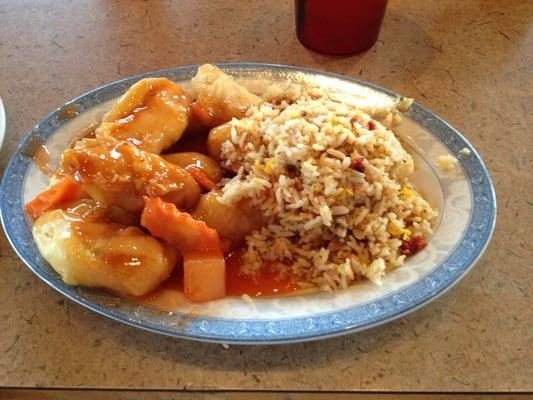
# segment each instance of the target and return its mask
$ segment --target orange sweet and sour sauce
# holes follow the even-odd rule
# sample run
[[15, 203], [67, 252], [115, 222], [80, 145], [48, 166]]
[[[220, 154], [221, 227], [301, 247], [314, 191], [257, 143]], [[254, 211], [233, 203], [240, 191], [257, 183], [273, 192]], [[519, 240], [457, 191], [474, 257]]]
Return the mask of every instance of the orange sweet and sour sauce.
[[252, 275], [245, 275], [240, 272], [242, 263], [243, 250], [239, 250], [230, 254], [226, 259], [226, 294], [229, 296], [239, 296], [246, 294], [254, 297], [278, 295], [288, 294], [298, 290], [297, 284], [288, 279], [280, 280], [277, 273], [268, 268], [268, 266], [263, 267], [260, 273]]
[[[229, 254], [226, 258], [226, 296], [241, 296], [246, 294], [252, 297], [269, 296], [289, 295], [299, 290], [298, 286], [293, 282], [288, 279], [280, 280], [274, 272], [267, 267], [263, 268], [260, 273], [253, 275], [246, 275], [241, 273], [240, 270], [242, 263], [243, 250], [239, 250]], [[136, 302], [165, 311], [176, 311], [184, 301], [182, 281], [182, 268], [178, 267], [171, 276], [154, 291], [146, 296], [138, 297], [127, 297]]]

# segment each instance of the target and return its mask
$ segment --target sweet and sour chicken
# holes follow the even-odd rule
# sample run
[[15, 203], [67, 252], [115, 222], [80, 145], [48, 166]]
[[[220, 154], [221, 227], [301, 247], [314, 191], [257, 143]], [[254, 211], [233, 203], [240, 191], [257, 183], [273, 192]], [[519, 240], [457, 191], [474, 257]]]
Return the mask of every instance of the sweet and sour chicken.
[[[142, 296], [150, 292], [169, 277], [175, 268], [183, 268], [185, 294], [191, 301], [205, 301], [223, 297], [225, 293], [225, 265], [224, 252], [241, 244], [246, 235], [262, 226], [264, 217], [251, 204], [243, 203], [232, 207], [224, 206], [217, 201], [217, 191], [225, 174], [232, 173], [223, 169], [219, 161], [220, 149], [228, 132], [221, 124], [233, 118], [241, 118], [251, 105], [262, 101], [216, 67], [207, 65], [199, 68], [197, 76], [192, 81], [192, 93], [188, 93], [175, 83], [165, 78], [147, 78], [135, 83], [112, 107], [96, 130], [93, 138], [80, 139], [62, 154], [54, 184], [26, 205], [27, 212], [34, 219], [33, 234], [41, 254], [68, 284], [105, 288], [124, 295]], [[198, 125], [211, 132], [206, 138], [209, 154], [173, 151], [184, 134], [198, 134]], [[193, 133], [186, 133], [189, 124], [194, 124]]]

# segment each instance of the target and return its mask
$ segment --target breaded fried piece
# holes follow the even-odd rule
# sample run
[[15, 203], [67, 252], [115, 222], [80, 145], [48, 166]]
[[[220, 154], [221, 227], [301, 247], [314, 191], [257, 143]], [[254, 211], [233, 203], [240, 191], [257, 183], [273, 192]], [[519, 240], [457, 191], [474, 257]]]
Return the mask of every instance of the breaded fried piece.
[[191, 100], [180, 86], [166, 78], [149, 78], [141, 80], [132, 86], [113, 106], [110, 112], [105, 115], [101, 124], [96, 131], [96, 136], [109, 135], [119, 140], [125, 140], [133, 144], [142, 150], [158, 154], [172, 145], [181, 137], [188, 124], [191, 112], [190, 108]]
[[64, 152], [61, 159], [61, 168], [76, 181], [81, 183], [85, 191], [94, 199], [109, 205], [116, 205], [126, 210], [134, 212], [140, 212], [144, 204], [142, 196], [159, 196], [166, 201], [174, 204], [179, 208], [193, 208], [200, 196], [200, 189], [197, 183], [183, 168], [166, 161], [160, 156], [143, 151], [126, 141], [118, 141], [108, 138], [84, 139], [78, 142], [75, 147]]
[[147, 294], [169, 277], [180, 256], [175, 248], [158, 240], [136, 227], [130, 227], [110, 222], [107, 207], [93, 200], [86, 199], [75, 202], [64, 208], [48, 212], [37, 219], [33, 228], [33, 234], [40, 253], [61, 276], [66, 284], [105, 288], [124, 294], [138, 296]]
[[203, 64], [198, 70], [196, 76], [191, 79], [192, 94], [196, 100], [192, 107], [194, 113], [206, 126], [213, 127], [221, 124], [235, 118], [242, 118], [251, 106], [261, 103], [262, 99], [248, 91], [245, 87], [236, 82], [230, 75], [226, 74], [216, 67], [210, 64]]

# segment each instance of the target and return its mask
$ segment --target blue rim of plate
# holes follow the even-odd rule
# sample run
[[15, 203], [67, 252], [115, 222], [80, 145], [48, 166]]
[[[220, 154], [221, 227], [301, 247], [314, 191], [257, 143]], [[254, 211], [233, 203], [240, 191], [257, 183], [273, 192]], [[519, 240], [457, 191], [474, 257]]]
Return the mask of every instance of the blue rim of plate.
[[[409, 118], [426, 129], [446, 147], [458, 160], [467, 177], [473, 196], [473, 201], [469, 224], [458, 246], [435, 268], [421, 279], [404, 288], [376, 300], [335, 311], [296, 318], [264, 320], [236, 320], [189, 316], [187, 323], [171, 329], [154, 321], [144, 321], [118, 308], [106, 307], [84, 297], [83, 293], [62, 282], [59, 276], [47, 275], [42, 266], [47, 263], [40, 255], [33, 240], [29, 224], [24, 214], [22, 194], [25, 176], [33, 160], [20, 153], [37, 134], [45, 140], [67, 122], [57, 117], [61, 108], [72, 103], [77, 104], [80, 113], [96, 105], [121, 95], [137, 80], [153, 76], [165, 76], [173, 80], [188, 80], [196, 73], [197, 65], [145, 73], [114, 82], [88, 92], [62, 105], [41, 120], [23, 139], [6, 167], [0, 188], [0, 218], [7, 237], [18, 256], [36, 275], [57, 291], [85, 307], [114, 320], [145, 330], [174, 337], [202, 341], [233, 344], [268, 344], [300, 342], [327, 338], [364, 330], [391, 321], [417, 309], [441, 295], [461, 279], [479, 259], [488, 245], [494, 229], [496, 218], [496, 196], [489, 174], [483, 162], [471, 144], [454, 128], [439, 117], [415, 102], [406, 114]], [[364, 86], [391, 96], [399, 96], [393, 92], [376, 85], [341, 75], [305, 68], [274, 64], [238, 63], [234, 64], [216, 64], [222, 68], [234, 71], [253, 72], [275, 71], [282, 72], [300, 72], [329, 77]], [[470, 157], [460, 157], [460, 151], [463, 147], [471, 151]]]
[[4, 140], [6, 127], [6, 117], [5, 110], [2, 99], [0, 96], [0, 150], [1, 148]]

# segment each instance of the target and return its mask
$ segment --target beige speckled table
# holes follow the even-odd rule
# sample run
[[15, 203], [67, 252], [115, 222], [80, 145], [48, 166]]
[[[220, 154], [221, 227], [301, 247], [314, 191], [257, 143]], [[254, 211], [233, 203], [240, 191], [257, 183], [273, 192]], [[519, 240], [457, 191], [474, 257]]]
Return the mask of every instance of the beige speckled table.
[[462, 282], [436, 301], [399, 321], [349, 336], [319, 342], [271, 347], [229, 347], [176, 340], [133, 329], [95, 314], [66, 299], [37, 279], [16, 256], [4, 236], [0, 234], [0, 385], [12, 387], [126, 387], [147, 388], [363, 390], [402, 391], [525, 391], [533, 389], [532, 290], [532, 255], [533, 197], [531, 181], [533, 135], [531, 131], [533, 31], [531, 27], [533, 4], [527, 1], [455, 0], [421, 2], [417, 0], [391, 0], [378, 44], [362, 55], [337, 59], [308, 51], [299, 44], [294, 35], [292, 2], [281, 0], [112, 1], [0, 0], [0, 94], [7, 109], [7, 135], [1, 154], [2, 171], [16, 144], [35, 122], [60, 103], [104, 83], [146, 71], [206, 62], [251, 61], [294, 64], [336, 72], [367, 80], [412, 97], [462, 130], [481, 154], [492, 175], [498, 196], [499, 215], [494, 237], [485, 255]]

